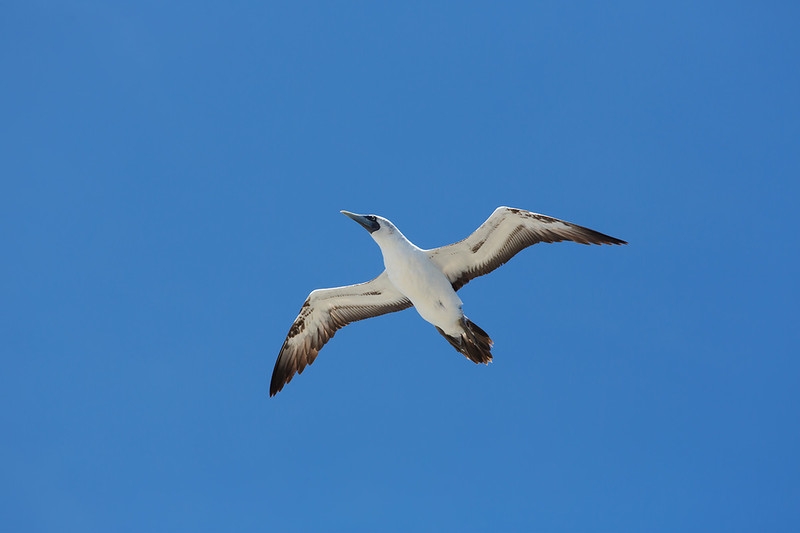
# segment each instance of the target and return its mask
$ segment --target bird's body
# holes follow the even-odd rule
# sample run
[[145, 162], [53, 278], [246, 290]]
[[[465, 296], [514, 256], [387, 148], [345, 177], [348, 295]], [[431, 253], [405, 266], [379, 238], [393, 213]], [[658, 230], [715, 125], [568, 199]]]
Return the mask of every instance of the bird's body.
[[298, 373], [313, 362], [322, 346], [342, 327], [352, 322], [404, 309], [413, 306], [422, 318], [433, 325], [455, 349], [476, 363], [490, 363], [492, 342], [488, 335], [464, 315], [461, 301], [456, 291], [473, 278], [488, 273], [507, 261], [522, 249], [538, 242], [554, 242], [569, 240], [584, 244], [627, 244], [622, 240], [554, 218], [518, 209], [498, 207], [490, 218], [466, 239], [453, 244], [429, 250], [421, 249], [412, 243], [387, 219], [374, 215], [359, 215], [341, 211], [369, 231], [381, 250], [385, 268], [383, 273], [369, 282], [349, 286], [312, 291], [294, 322], [280, 351], [271, 380], [270, 395], [274, 395]]
[[395, 288], [409, 300], [423, 319], [450, 334], [456, 334], [462, 315], [462, 302], [447, 278], [431, 259], [426, 251], [413, 244], [396, 228], [392, 227], [388, 233], [374, 236], [381, 249], [388, 278]]

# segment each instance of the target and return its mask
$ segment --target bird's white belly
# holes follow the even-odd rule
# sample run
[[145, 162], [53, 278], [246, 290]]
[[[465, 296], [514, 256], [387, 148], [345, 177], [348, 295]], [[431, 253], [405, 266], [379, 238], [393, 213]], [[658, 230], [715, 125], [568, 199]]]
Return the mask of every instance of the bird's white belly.
[[462, 303], [448, 279], [423, 252], [397, 257], [385, 258], [385, 264], [388, 276], [397, 289], [411, 301], [422, 318], [446, 332], [454, 334], [460, 330], [460, 322], [462, 315]]

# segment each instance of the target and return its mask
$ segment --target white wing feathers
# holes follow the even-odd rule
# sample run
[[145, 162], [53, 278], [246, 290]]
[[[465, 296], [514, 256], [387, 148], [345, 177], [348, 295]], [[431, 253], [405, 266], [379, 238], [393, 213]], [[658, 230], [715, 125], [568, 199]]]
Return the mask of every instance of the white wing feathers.
[[295, 373], [302, 373], [305, 367], [313, 363], [323, 345], [331, 339], [337, 330], [352, 322], [406, 309], [411, 306], [411, 302], [392, 285], [385, 271], [372, 281], [359, 284], [341, 287], [314, 290], [308, 297], [291, 327], [277, 359], [272, 376], [270, 388], [270, 397], [278, 392], [292, 379]]
[[428, 251], [429, 256], [442, 270], [457, 290], [474, 278], [488, 273], [502, 265], [524, 248], [540, 242], [557, 242], [567, 240], [583, 244], [628, 244], [621, 240], [572, 223], [528, 211], [506, 207], [498, 207], [493, 213], [478, 229], [465, 239], [453, 244], [433, 249]]

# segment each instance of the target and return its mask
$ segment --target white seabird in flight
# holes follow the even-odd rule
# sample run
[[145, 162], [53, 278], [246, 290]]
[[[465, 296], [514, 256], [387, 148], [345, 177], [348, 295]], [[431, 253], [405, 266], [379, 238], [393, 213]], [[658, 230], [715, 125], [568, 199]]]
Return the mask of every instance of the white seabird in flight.
[[562, 220], [520, 209], [500, 207], [469, 237], [456, 243], [428, 250], [414, 246], [388, 219], [375, 215], [361, 215], [340, 211], [364, 227], [380, 247], [386, 269], [377, 277], [365, 283], [335, 288], [318, 289], [311, 292], [290, 329], [278, 356], [271, 379], [270, 396], [277, 394], [293, 377], [314, 361], [323, 345], [332, 338], [337, 330], [352, 322], [405, 309], [413, 305], [422, 318], [434, 326], [456, 350], [475, 363], [489, 363], [492, 359], [491, 349], [493, 342], [487, 334], [464, 315], [461, 300], [455, 292], [474, 278], [492, 271], [506, 262], [524, 248], [540, 242], [558, 242], [566, 240], [584, 244], [628, 244], [622, 240]]

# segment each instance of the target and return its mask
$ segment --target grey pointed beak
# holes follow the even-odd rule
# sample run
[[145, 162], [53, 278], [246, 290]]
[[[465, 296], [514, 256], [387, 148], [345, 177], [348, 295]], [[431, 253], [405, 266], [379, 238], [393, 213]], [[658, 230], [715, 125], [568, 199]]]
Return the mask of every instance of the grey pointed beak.
[[340, 212], [353, 220], [357, 222], [368, 231], [371, 233], [381, 228], [377, 221], [373, 217], [369, 218], [367, 216], [355, 214], [344, 210]]

